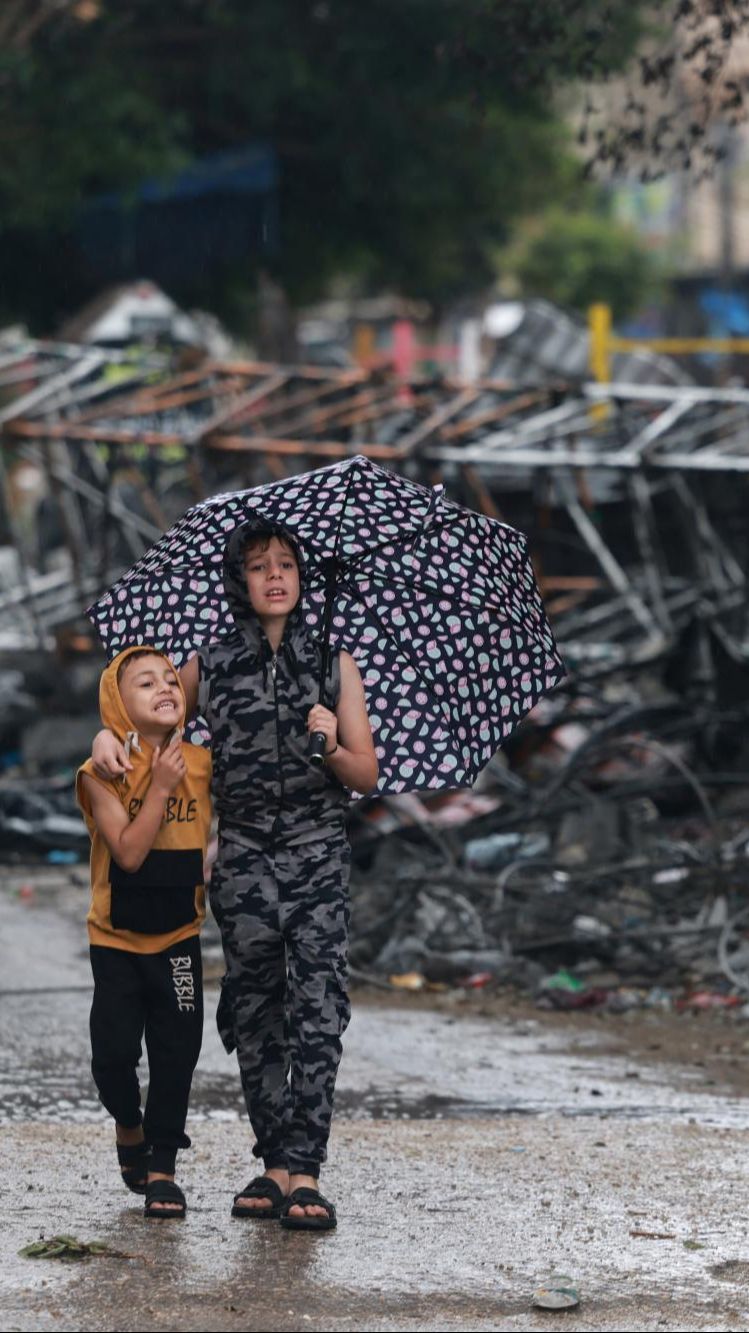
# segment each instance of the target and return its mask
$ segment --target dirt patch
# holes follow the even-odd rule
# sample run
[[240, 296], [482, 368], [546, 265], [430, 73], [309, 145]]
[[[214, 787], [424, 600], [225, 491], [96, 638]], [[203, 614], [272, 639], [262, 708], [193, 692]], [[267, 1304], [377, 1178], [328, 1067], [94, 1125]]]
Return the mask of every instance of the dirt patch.
[[640, 1066], [667, 1065], [695, 1071], [694, 1090], [725, 1091], [735, 1096], [749, 1096], [749, 1022], [735, 1010], [695, 1011], [632, 1010], [619, 1014], [602, 1010], [561, 1012], [537, 1007], [534, 1000], [509, 989], [492, 992], [451, 991], [406, 993], [363, 986], [354, 990], [354, 1003], [403, 1007], [407, 1010], [432, 1010], [455, 1017], [456, 1021], [463, 1017], [496, 1018], [521, 1031], [533, 1025], [540, 1035], [547, 1031], [564, 1038], [556, 1053], [566, 1056], [588, 1048], [594, 1034], [597, 1054], [629, 1058], [633, 1064], [626, 1077], [637, 1080]]
[[727, 1281], [744, 1286], [749, 1286], [749, 1262], [738, 1260], [728, 1260], [710, 1267], [710, 1274], [718, 1279]]

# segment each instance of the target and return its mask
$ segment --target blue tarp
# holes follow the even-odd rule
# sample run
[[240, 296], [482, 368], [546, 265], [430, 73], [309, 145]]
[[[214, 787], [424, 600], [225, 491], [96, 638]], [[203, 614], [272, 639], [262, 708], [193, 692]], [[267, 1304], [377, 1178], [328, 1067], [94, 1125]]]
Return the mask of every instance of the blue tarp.
[[213, 273], [272, 252], [277, 246], [277, 200], [278, 166], [275, 151], [266, 144], [250, 144], [201, 158], [174, 175], [147, 179], [133, 192], [99, 195], [84, 204], [75, 230], [82, 267], [88, 281], [97, 284], [129, 280], [144, 274], [165, 286], [193, 286]]
[[744, 292], [723, 290], [715, 288], [704, 288], [699, 294], [699, 304], [710, 320], [710, 336], [717, 337], [737, 336], [742, 337], [749, 335], [749, 302]]
[[117, 208], [128, 205], [134, 200], [151, 203], [193, 199], [213, 194], [264, 194], [272, 192], [278, 184], [277, 158], [273, 149], [264, 144], [254, 144], [209, 155], [197, 160], [175, 175], [146, 179], [131, 196], [114, 193], [97, 196], [89, 202], [87, 208]]

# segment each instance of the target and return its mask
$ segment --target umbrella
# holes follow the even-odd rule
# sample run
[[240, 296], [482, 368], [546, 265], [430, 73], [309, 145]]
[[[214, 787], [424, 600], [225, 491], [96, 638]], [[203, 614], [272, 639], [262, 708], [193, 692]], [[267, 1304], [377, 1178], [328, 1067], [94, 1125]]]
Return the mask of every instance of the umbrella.
[[308, 629], [335, 648], [351, 651], [361, 670], [380, 769], [378, 791], [404, 792], [469, 786], [537, 700], [566, 675], [546, 618], [523, 535], [508, 526], [449, 501], [441, 488], [430, 489], [355, 455], [341, 463], [245, 491], [214, 496], [192, 507], [88, 612], [111, 657], [131, 643], [154, 644], [180, 665], [196, 648], [234, 630], [222, 583], [223, 551], [231, 531], [248, 520], [262, 518], [282, 525], [295, 537], [305, 555], [304, 616]]

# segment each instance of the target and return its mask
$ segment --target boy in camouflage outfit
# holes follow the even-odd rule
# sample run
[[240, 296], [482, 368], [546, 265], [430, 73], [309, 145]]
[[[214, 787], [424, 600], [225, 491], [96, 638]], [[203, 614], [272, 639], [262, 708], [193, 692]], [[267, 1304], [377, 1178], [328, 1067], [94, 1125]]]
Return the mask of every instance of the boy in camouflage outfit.
[[[212, 736], [214, 805], [219, 819], [219, 848], [210, 889], [211, 906], [221, 930], [226, 966], [218, 1015], [219, 1030], [227, 1050], [236, 1049], [249, 1117], [256, 1139], [254, 1151], [266, 1170], [235, 1197], [232, 1215], [256, 1219], [279, 1217], [285, 1227], [321, 1230], [336, 1226], [335, 1208], [317, 1189], [319, 1170], [325, 1159], [342, 1037], [351, 1015], [347, 993], [348, 875], [350, 854], [345, 821], [348, 789], [366, 793], [376, 785], [377, 765], [358, 668], [348, 653], [331, 653], [324, 708], [319, 702], [321, 647], [304, 631], [301, 614], [301, 561], [295, 544], [281, 528], [247, 523], [230, 537], [224, 556], [224, 586], [235, 624], [233, 636], [202, 648], [180, 673], [189, 703], [207, 720]], [[307, 760], [307, 740], [312, 731], [326, 735], [325, 763], [317, 768]], [[100, 745], [94, 756], [101, 767], [124, 767], [122, 753]]]

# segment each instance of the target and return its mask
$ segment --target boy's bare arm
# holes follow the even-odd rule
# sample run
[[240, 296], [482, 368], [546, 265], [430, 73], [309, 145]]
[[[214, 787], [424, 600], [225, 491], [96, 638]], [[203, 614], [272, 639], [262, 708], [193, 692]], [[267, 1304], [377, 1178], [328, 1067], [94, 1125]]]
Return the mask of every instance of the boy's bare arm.
[[199, 683], [200, 679], [199, 659], [196, 653], [178, 672], [181, 684], [185, 694], [186, 701], [185, 722], [191, 721], [197, 715]]
[[[92, 746], [92, 760], [97, 775], [105, 781], [112, 781], [122, 777], [133, 768], [126, 754], [124, 745], [109, 729], [105, 728], [96, 733]], [[185, 721], [191, 720], [196, 714], [197, 710], [199, 679], [199, 659], [195, 654], [178, 673], [186, 697]]]
[[308, 722], [309, 732], [322, 731], [326, 736], [326, 751], [334, 751], [325, 761], [341, 782], [351, 790], [366, 794], [374, 790], [378, 777], [378, 764], [367, 713], [365, 696], [360, 674], [354, 659], [346, 652], [340, 654], [341, 684], [339, 699], [335, 714], [319, 705], [311, 710]]
[[158, 749], [154, 752], [151, 784], [138, 813], [132, 821], [128, 817], [126, 810], [114, 794], [103, 787], [87, 773], [82, 776], [90, 799], [93, 818], [113, 858], [122, 869], [131, 874], [139, 869], [153, 845], [164, 817], [166, 802], [186, 773], [186, 767], [180, 743], [166, 747], [163, 753]]

